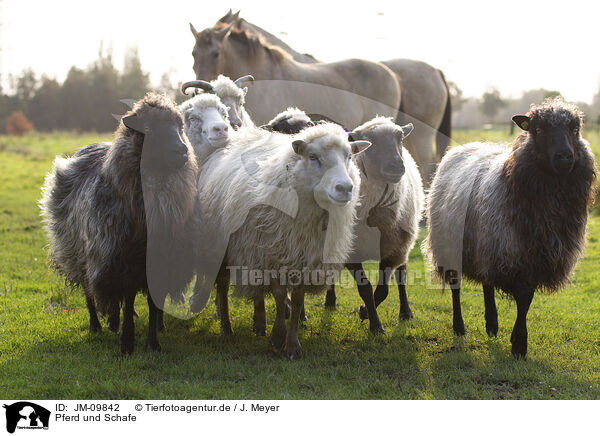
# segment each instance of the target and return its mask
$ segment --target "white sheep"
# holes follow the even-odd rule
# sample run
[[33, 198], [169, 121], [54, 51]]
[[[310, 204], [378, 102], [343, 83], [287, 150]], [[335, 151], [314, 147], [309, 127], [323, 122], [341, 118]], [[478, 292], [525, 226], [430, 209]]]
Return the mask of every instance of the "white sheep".
[[[403, 141], [413, 130], [413, 125], [398, 126], [390, 118], [376, 117], [353, 130], [349, 135], [351, 140], [368, 140], [373, 144], [366, 152], [356, 156], [355, 161], [361, 172], [361, 182], [360, 205], [358, 211], [358, 223], [356, 227], [357, 240], [346, 266], [356, 280], [359, 293], [365, 304], [360, 311], [361, 318], [370, 320], [370, 330], [374, 332], [385, 332], [378, 317], [376, 307], [388, 296], [388, 288], [391, 275], [395, 274], [400, 296], [400, 319], [408, 319], [412, 317], [406, 293], [406, 262], [418, 235], [419, 223], [422, 216], [424, 199], [421, 177], [415, 161], [410, 154], [402, 145]], [[362, 267], [362, 262], [371, 259], [379, 260], [379, 282], [374, 294], [370, 283]], [[326, 307], [335, 306], [335, 288], [333, 284], [328, 290], [325, 303]]]
[[211, 94], [200, 94], [180, 104], [179, 109], [183, 115], [184, 119], [184, 130], [194, 149], [198, 164], [201, 165], [208, 157], [212, 152], [219, 148], [227, 146], [229, 139], [229, 120], [227, 107], [221, 101], [218, 96]]
[[[366, 141], [348, 142], [347, 134], [339, 125], [323, 124], [307, 129], [295, 136], [271, 133], [261, 129], [248, 130], [245, 134], [233, 137], [230, 146], [213, 153], [202, 168], [199, 177], [199, 203], [202, 207], [201, 220], [206, 234], [200, 243], [206, 248], [206, 259], [222, 259], [226, 250], [217, 281], [217, 292], [222, 332], [231, 333], [227, 297], [229, 278], [228, 267], [235, 276], [236, 295], [261, 300], [266, 293], [272, 293], [276, 299], [277, 313], [270, 341], [277, 349], [284, 349], [289, 358], [301, 356], [301, 348], [297, 335], [298, 323], [305, 292], [320, 292], [326, 282], [316, 283], [316, 276], [335, 280], [352, 247], [353, 232], [360, 182], [359, 171], [350, 157], [371, 145]], [[292, 311], [289, 331], [286, 335], [285, 316], [285, 301], [288, 285], [292, 291]], [[258, 271], [261, 283], [244, 280], [244, 271]], [[214, 260], [212, 264], [201, 264], [201, 268], [213, 270], [218, 268]], [[208, 271], [207, 290], [212, 289], [213, 278]]]
[[202, 80], [189, 81], [182, 85], [181, 90], [185, 95], [187, 89], [192, 87], [204, 90], [205, 92], [217, 95], [229, 111], [229, 115], [231, 126], [236, 130], [241, 127], [254, 127], [254, 123], [244, 107], [245, 103], [245, 97], [249, 88], [242, 86], [248, 81], [254, 81], [253, 76], [249, 75], [241, 77], [234, 81], [228, 77], [220, 74], [216, 79], [210, 82]]

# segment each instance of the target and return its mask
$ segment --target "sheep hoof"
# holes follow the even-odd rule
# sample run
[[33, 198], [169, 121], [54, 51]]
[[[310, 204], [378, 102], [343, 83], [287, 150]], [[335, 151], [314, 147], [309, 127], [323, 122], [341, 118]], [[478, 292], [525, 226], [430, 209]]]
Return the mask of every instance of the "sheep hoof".
[[125, 355], [130, 355], [133, 353], [134, 349], [134, 343], [132, 342], [122, 342], [121, 345], [121, 353]]
[[386, 331], [380, 323], [377, 325], [375, 325], [370, 327], [370, 331], [375, 334], [386, 334]]
[[362, 320], [366, 320], [370, 317], [368, 317], [368, 312], [365, 305], [361, 305], [359, 308], [359, 318]]
[[221, 335], [224, 336], [231, 336], [235, 333], [234, 332], [231, 325], [227, 326], [221, 326]]
[[116, 323], [114, 320], [109, 319], [107, 322], [107, 328], [111, 331], [115, 333], [118, 333], [119, 328], [119, 324], [118, 320]]
[[406, 311], [401, 311], [399, 314], [399, 320], [409, 320], [413, 318], [414, 317], [412, 312], [410, 309]]
[[302, 349], [300, 344], [298, 340], [294, 341], [289, 341], [286, 343], [285, 350], [286, 356], [291, 360], [297, 359], [302, 357]]
[[497, 337], [498, 335], [498, 326], [496, 325], [497, 326], [492, 326], [490, 327], [486, 326], [486, 331], [489, 337]]
[[336, 296], [330, 296], [328, 292], [326, 295], [324, 306], [325, 307], [331, 309], [335, 309], [336, 307]]
[[466, 334], [466, 330], [464, 326], [453, 327], [454, 334], [457, 336], [463, 336]]
[[273, 327], [272, 333], [270, 338], [270, 342], [277, 352], [278, 351], [282, 350], [285, 343], [286, 337], [286, 331], [285, 326], [281, 329], [276, 328], [278, 327]]
[[146, 346], [146, 351], [151, 352], [159, 352], [161, 351], [161, 347], [157, 340], [156, 342], [151, 341], [147, 341]]
[[266, 325], [265, 327], [261, 326], [260, 327], [256, 326], [253, 326], [252, 329], [256, 336], [266, 336]]

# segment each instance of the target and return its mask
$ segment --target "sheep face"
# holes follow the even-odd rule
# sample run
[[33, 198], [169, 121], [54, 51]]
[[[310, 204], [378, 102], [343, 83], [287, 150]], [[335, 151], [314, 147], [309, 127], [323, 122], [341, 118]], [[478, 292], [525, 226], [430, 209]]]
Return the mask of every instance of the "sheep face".
[[359, 127], [349, 134], [349, 140], [366, 140], [374, 144], [362, 155], [362, 164], [367, 177], [379, 180], [385, 183], [398, 183], [401, 179], [405, 172], [405, 168], [402, 156], [403, 150], [402, 142], [404, 138], [408, 136], [414, 128], [410, 123], [401, 127], [395, 124], [390, 120], [382, 118], [379, 122], [369, 124], [367, 123], [366, 127]]
[[[229, 121], [232, 128], [237, 131], [242, 124], [242, 109], [244, 102], [243, 95], [239, 96], [222, 96], [221, 99], [222, 103], [228, 108]], [[244, 95], [247, 91], [247, 88], [243, 88]]]
[[582, 122], [582, 114], [576, 109], [561, 101], [553, 100], [531, 109], [529, 115], [515, 115], [512, 120], [522, 129], [526, 131], [524, 135], [524, 149], [530, 152], [543, 168], [557, 175], [565, 175], [570, 173], [577, 162], [580, 151], [585, 146], [580, 134]]
[[183, 167], [188, 160], [188, 142], [185, 134], [183, 131], [183, 123], [180, 118], [165, 117], [155, 116], [150, 119], [146, 120], [135, 114], [123, 117], [122, 122], [129, 128], [144, 135], [142, 154], [142, 166], [154, 172], [170, 173]]
[[229, 138], [229, 125], [228, 121], [227, 110], [224, 105], [220, 104], [217, 107], [213, 106], [202, 108], [191, 106], [184, 110], [185, 127], [185, 131], [190, 140], [195, 146], [199, 144], [206, 144], [211, 147], [216, 148], [220, 148], [227, 145]]
[[357, 177], [357, 169], [351, 158], [353, 154], [360, 153], [371, 144], [366, 141], [359, 141], [349, 142], [341, 135], [335, 135], [327, 134], [310, 140], [298, 139], [293, 142], [294, 151], [301, 157], [298, 163], [302, 168], [303, 185], [312, 190], [315, 200], [322, 208], [327, 209], [331, 206], [344, 206], [352, 200]]

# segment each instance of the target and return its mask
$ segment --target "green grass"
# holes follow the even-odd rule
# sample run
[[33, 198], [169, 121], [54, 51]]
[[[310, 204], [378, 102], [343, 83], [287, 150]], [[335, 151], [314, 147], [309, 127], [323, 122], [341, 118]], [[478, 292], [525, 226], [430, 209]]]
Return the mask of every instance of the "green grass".
[[[18, 138], [0, 137], [0, 396], [4, 398], [92, 398], [123, 399], [147, 398], [212, 399], [264, 398], [273, 399], [397, 399], [600, 398], [600, 299], [598, 266], [600, 261], [600, 216], [590, 219], [588, 250], [574, 277], [573, 284], [559, 293], [550, 295], [537, 294], [528, 315], [529, 352], [527, 361], [516, 361], [511, 357], [509, 338], [516, 314], [515, 304], [507, 298], [498, 298], [500, 337], [491, 339], [485, 334], [482, 291], [472, 285], [463, 291], [463, 313], [468, 333], [463, 339], [452, 335], [450, 293], [416, 284], [408, 288], [415, 319], [404, 323], [397, 320], [398, 300], [395, 285], [378, 311], [388, 335], [372, 336], [356, 314], [360, 299], [354, 286], [339, 289], [337, 311], [325, 310], [322, 296], [307, 298], [308, 321], [299, 334], [305, 357], [291, 362], [272, 352], [265, 337], [255, 337], [251, 331], [251, 305], [240, 301], [232, 302], [233, 338], [221, 338], [213, 304], [197, 317], [184, 321], [166, 315], [167, 331], [159, 335], [164, 352], [151, 354], [143, 351], [148, 317], [144, 299], [139, 296], [136, 307], [141, 316], [136, 321], [136, 351], [131, 357], [120, 357], [117, 336], [105, 329], [99, 334], [88, 333], [88, 315], [80, 289], [71, 289], [47, 266], [45, 240], [38, 214], [39, 189], [55, 154], [72, 152], [85, 143], [110, 139], [110, 135], [51, 134]], [[458, 142], [484, 139], [507, 140], [507, 132], [460, 131], [454, 135]], [[409, 271], [425, 278], [424, 263], [417, 247], [410, 257]], [[596, 131], [589, 138], [598, 154], [600, 141]], [[274, 320], [274, 304], [268, 299], [268, 322]]]

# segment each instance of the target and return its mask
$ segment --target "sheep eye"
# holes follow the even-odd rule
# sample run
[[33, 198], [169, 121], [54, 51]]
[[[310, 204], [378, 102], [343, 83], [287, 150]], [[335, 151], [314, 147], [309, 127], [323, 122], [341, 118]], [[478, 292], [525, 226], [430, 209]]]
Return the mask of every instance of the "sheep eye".
[[312, 153], [310, 154], [309, 155], [309, 159], [313, 161], [317, 161], [318, 163], [319, 159], [318, 156], [313, 153]]
[[578, 128], [577, 126], [572, 129], [572, 130], [574, 134], [578, 134], [579, 132], [579, 126]]

